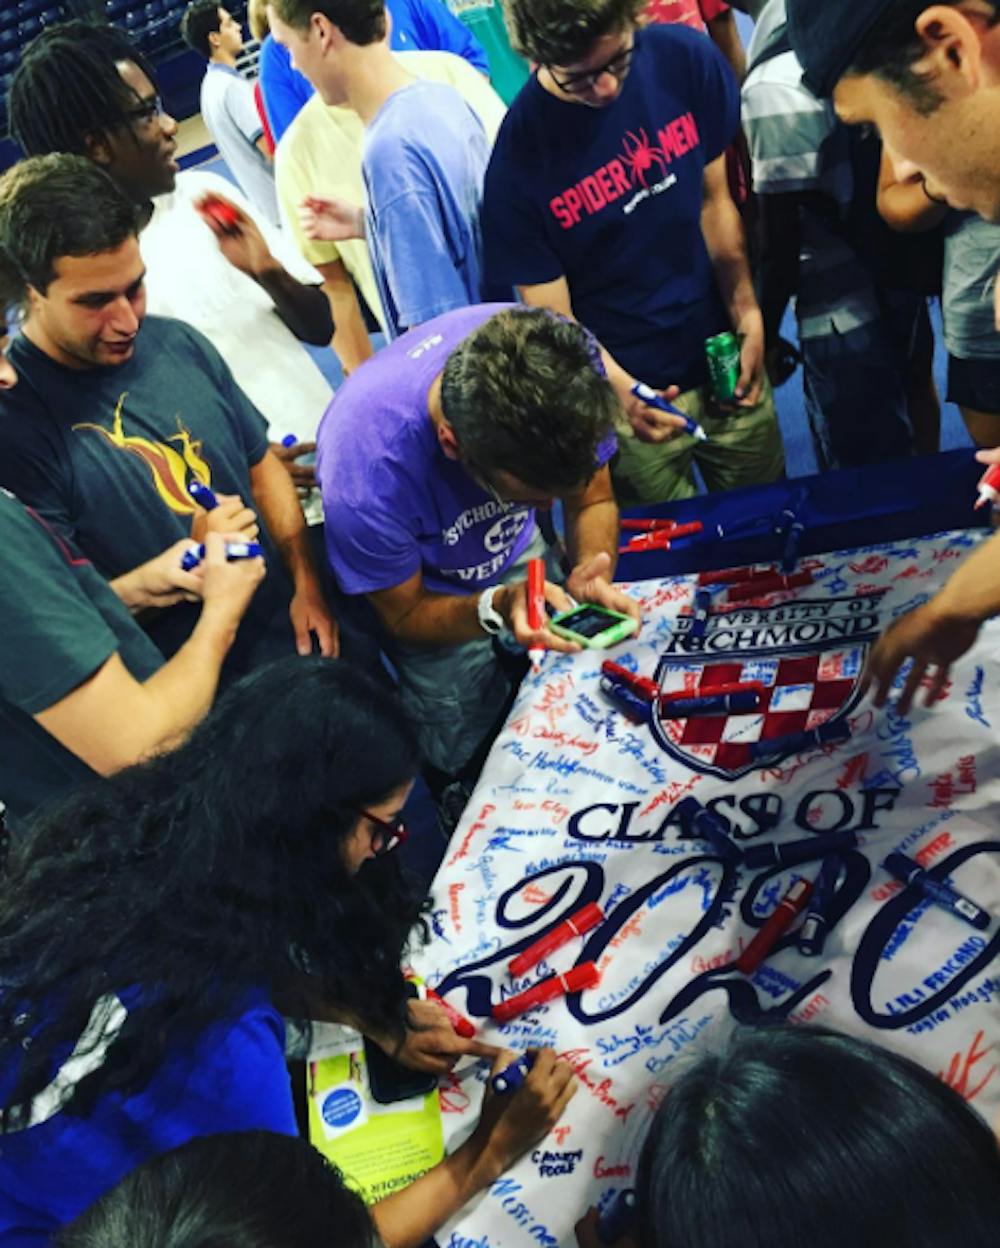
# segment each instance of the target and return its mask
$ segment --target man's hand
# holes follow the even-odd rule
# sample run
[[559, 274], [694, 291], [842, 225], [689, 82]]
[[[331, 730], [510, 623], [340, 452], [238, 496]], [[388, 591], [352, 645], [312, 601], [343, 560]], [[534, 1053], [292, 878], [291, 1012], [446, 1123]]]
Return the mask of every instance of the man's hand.
[[[655, 443], [668, 441], [686, 432], [685, 422], [682, 417], [649, 406], [631, 392], [632, 386], [636, 384], [636, 379], [614, 362], [609, 363], [609, 357], [605, 354], [605, 364], [609, 380], [614, 388], [637, 439], [644, 442]], [[668, 402], [674, 402], [681, 392], [678, 386], [671, 386], [657, 392]]]
[[906, 714], [930, 669], [934, 668], [924, 704], [929, 707], [939, 696], [947, 681], [951, 664], [973, 646], [979, 631], [980, 624], [941, 611], [934, 599], [898, 619], [879, 640], [870, 654], [862, 680], [862, 691], [875, 684], [875, 706], [881, 707], [885, 705], [898, 670], [909, 659], [914, 660], [898, 702], [898, 713]]
[[[578, 1086], [574, 1071], [568, 1062], [558, 1058], [552, 1049], [528, 1050], [534, 1059], [532, 1067], [522, 1086], [512, 1093], [495, 1095], [488, 1083], [480, 1120], [471, 1138], [481, 1150], [481, 1163], [494, 1178], [506, 1171], [526, 1152], [547, 1135], [560, 1119]], [[516, 1060], [516, 1054], [508, 1050], [498, 1051], [490, 1076], [496, 1075]]]
[[316, 486], [315, 464], [304, 465], [297, 462], [302, 456], [313, 453], [316, 448], [316, 442], [297, 442], [289, 446], [278, 443], [270, 442], [270, 448], [286, 469], [298, 489], [307, 490]]
[[180, 562], [190, 547], [190, 541], [182, 539], [169, 547], [159, 555], [111, 582], [111, 587], [132, 613], [148, 609], [163, 609], [184, 601], [198, 601], [201, 597], [203, 571], [200, 565], [192, 571], [184, 571]]
[[300, 203], [298, 211], [301, 226], [306, 237], [314, 241], [341, 242], [365, 237], [364, 209], [343, 199], [308, 196]]
[[326, 603], [318, 587], [308, 586], [296, 590], [289, 607], [289, 615], [295, 635], [297, 651], [300, 656], [312, 655], [312, 635], [315, 634], [321, 655], [325, 657], [337, 657], [339, 653], [339, 626], [329, 611]]
[[765, 373], [765, 339], [763, 319], [758, 308], [746, 315], [735, 329], [740, 345], [741, 372], [735, 391], [736, 406], [747, 408], [757, 406], [762, 396]]
[[446, 1013], [437, 1002], [422, 1000], [412, 1000], [407, 1003], [407, 1026], [403, 1040], [392, 1046], [376, 1036], [371, 1037], [400, 1063], [412, 1069], [431, 1072], [439, 1075], [447, 1073], [462, 1056], [469, 1054], [493, 1060], [501, 1053], [500, 1049], [477, 1039], [460, 1037], [455, 1031]]
[[259, 584], [267, 572], [263, 557], [228, 561], [226, 557], [225, 540], [222, 534], [211, 532], [205, 536], [206, 555], [200, 566], [202, 573], [201, 595], [203, 600], [202, 619], [210, 619], [229, 627], [235, 632]]
[[[578, 643], [558, 636], [544, 627], [532, 630], [528, 618], [527, 595], [527, 581], [521, 581], [502, 587], [502, 592], [494, 597], [494, 607], [499, 612], [518, 643], [526, 649], [539, 648], [568, 653], [578, 652], [581, 648]], [[572, 609], [573, 602], [561, 587], [546, 580], [544, 588], [546, 602], [550, 603], [558, 613]]]
[[[229, 263], [249, 277], [256, 279], [268, 270], [279, 267], [255, 222], [227, 199], [214, 193], [203, 197], [195, 203], [196, 210], [217, 239], [220, 251]], [[224, 225], [208, 210], [212, 200], [226, 205], [233, 222]]]
[[202, 543], [206, 541], [206, 534], [210, 532], [223, 533], [232, 540], [253, 541], [259, 536], [259, 527], [256, 522], [256, 513], [244, 504], [242, 498], [238, 495], [216, 494], [218, 506], [210, 511], [199, 508], [192, 517], [191, 537], [195, 542]]
[[642, 619], [640, 604], [613, 586], [607, 579], [611, 564], [610, 555], [601, 553], [573, 569], [566, 583], [566, 591], [580, 603], [593, 603], [629, 616], [641, 626]]

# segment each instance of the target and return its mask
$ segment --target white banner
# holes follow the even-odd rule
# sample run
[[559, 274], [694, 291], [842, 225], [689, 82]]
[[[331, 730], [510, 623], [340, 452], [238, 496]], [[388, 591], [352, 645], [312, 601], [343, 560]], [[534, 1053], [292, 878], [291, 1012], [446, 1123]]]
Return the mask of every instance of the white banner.
[[[573, 1243], [572, 1225], [591, 1203], [603, 1208], [618, 1190], [630, 1186], [649, 1121], [686, 1055], [724, 1035], [733, 1021], [775, 1016], [828, 1025], [880, 1041], [938, 1072], [991, 1121], [1000, 1107], [999, 923], [982, 932], [893, 879], [880, 863], [898, 849], [1000, 917], [1000, 841], [995, 830], [1000, 783], [999, 623], [985, 627], [975, 648], [954, 669], [945, 702], [902, 716], [858, 696], [857, 683], [868, 647], [892, 619], [931, 596], [980, 537], [957, 533], [808, 560], [813, 585], [731, 606], [721, 590], [703, 643], [689, 637], [695, 576], [637, 583], [628, 590], [645, 604], [642, 636], [613, 651], [547, 657], [538, 676], [527, 678], [434, 882], [434, 938], [415, 966], [492, 1041], [516, 1049], [550, 1044], [576, 1067], [582, 1084], [561, 1125], [438, 1238], [444, 1248], [520, 1248]], [[825, 949], [819, 958], [800, 954], [794, 927], [754, 973], [742, 974], [733, 964], [798, 876], [814, 881], [821, 863], [756, 870], [724, 860], [710, 843], [687, 836], [673, 808], [689, 795], [723, 818], [740, 850], [842, 830], [855, 832], [858, 846], [846, 849]], [[665, 691], [704, 692], [715, 683], [759, 681], [767, 692], [761, 714], [658, 722], [655, 730], [629, 722], [599, 690], [601, 660], [609, 657], [660, 682]], [[531, 1011], [502, 1027], [489, 1020], [491, 1007], [549, 975], [586, 962], [600, 967], [599, 986]], [[602, 906], [606, 921], [518, 979], [507, 974], [509, 959], [590, 901]], [[453, 1140], [475, 1123], [486, 1072], [481, 1065], [458, 1071], [441, 1089], [447, 1131]], [[753, 744], [829, 722], [848, 722], [850, 740], [762, 761]]]

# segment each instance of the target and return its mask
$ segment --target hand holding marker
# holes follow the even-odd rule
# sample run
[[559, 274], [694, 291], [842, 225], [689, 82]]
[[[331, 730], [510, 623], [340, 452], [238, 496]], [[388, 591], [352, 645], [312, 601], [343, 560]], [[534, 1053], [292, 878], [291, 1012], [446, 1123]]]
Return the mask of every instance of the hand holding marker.
[[[527, 614], [529, 627], [534, 631], [542, 630], [546, 625], [545, 588], [545, 563], [543, 558], [534, 558], [529, 561], [527, 572]], [[538, 673], [545, 651], [544, 647], [534, 646], [528, 649], [528, 656], [533, 673]]]
[[[226, 542], [226, 559], [231, 562], [236, 560], [263, 557], [263, 547], [257, 542], [237, 542]], [[185, 552], [181, 559], [181, 566], [184, 571], [193, 571], [204, 559], [206, 549], [204, 543]]]
[[631, 394], [646, 405], [677, 416], [683, 419], [687, 433], [700, 441], [707, 441], [708, 437], [701, 425], [665, 399], [649, 386], [637, 381], [631, 388]]

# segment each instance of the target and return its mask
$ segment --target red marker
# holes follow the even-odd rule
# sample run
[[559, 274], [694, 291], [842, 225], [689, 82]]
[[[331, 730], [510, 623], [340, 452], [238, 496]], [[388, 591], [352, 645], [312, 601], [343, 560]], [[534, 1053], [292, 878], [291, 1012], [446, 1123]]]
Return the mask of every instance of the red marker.
[[675, 535], [674, 530], [660, 530], [636, 534], [623, 546], [619, 546], [619, 553], [633, 553], [656, 550], [669, 550], [671, 546], [671, 541]]
[[[527, 573], [527, 611], [529, 627], [533, 630], [544, 629], [546, 620], [545, 600], [545, 563], [543, 558], [534, 558], [529, 561]], [[544, 647], [534, 646], [528, 650], [528, 657], [533, 671], [538, 672], [544, 653]]]
[[207, 216], [227, 234], [236, 232], [239, 225], [239, 214], [235, 207], [228, 202], [215, 196], [208, 196], [201, 202], [200, 207], [203, 214]]
[[779, 570], [775, 564], [767, 568], [761, 569], [750, 567], [742, 567], [717, 570], [699, 573], [698, 585], [714, 585], [732, 583], [742, 583], [769, 578], [779, 574]]
[[445, 1000], [432, 988], [426, 987], [426, 998], [439, 1005], [444, 1011], [456, 1034], [464, 1038], [473, 1038], [476, 1034], [476, 1029], [473, 1023]]
[[726, 596], [728, 601], [738, 601], [752, 598], [775, 592], [781, 592], [813, 584], [814, 578], [811, 571], [804, 571], [786, 576], [779, 574], [735, 585], [728, 589]]
[[755, 692], [763, 698], [766, 692], [766, 686], [761, 682], [753, 681], [727, 682], [709, 686], [702, 683], [697, 690], [685, 691], [674, 691], [660, 695], [660, 704], [692, 698], [748, 692]]
[[753, 939], [736, 960], [735, 965], [737, 970], [744, 975], [752, 974], [768, 956], [799, 913], [805, 908], [813, 889], [812, 882], [798, 877]]
[[605, 916], [600, 906], [595, 903], [589, 903], [516, 956], [509, 964], [509, 971], [512, 976], [521, 975], [576, 937], [580, 936], [603, 922]]
[[655, 532], [667, 532], [672, 537], [679, 537], [692, 535], [703, 532], [704, 526], [701, 521], [682, 523], [669, 519], [627, 519], [620, 520], [620, 528], [624, 530], [644, 533]]
[[499, 1023], [507, 1022], [530, 1010], [563, 996], [582, 991], [597, 985], [600, 980], [600, 973], [595, 963], [589, 962], [573, 968], [566, 973], [548, 977], [525, 991], [495, 1005], [492, 1010], [492, 1018]]
[[992, 465], [984, 474], [978, 484], [978, 499], [974, 506], [977, 510], [988, 502], [995, 506], [1000, 495], [1000, 465]]
[[604, 674], [624, 685], [638, 696], [649, 702], [657, 701], [660, 697], [661, 692], [659, 684], [653, 679], [636, 674], [616, 662], [606, 659], [602, 664], [601, 669]]

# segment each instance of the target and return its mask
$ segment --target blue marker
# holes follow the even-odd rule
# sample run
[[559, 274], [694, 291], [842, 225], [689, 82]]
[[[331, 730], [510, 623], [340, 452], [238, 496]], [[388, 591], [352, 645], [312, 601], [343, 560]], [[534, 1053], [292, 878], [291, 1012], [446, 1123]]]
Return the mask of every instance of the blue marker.
[[720, 816], [708, 810], [694, 797], [686, 797], [674, 807], [674, 812], [679, 813], [684, 821], [686, 831], [698, 838], [708, 841], [717, 851], [723, 860], [735, 864], [743, 860], [743, 854], [739, 847], [730, 839], [723, 821]]
[[601, 692], [628, 718], [637, 723], [648, 723], [650, 714], [650, 704], [638, 696], [626, 686], [609, 676], [603, 675], [600, 681]]
[[747, 867], [753, 870], [764, 870], [781, 867], [790, 867], [825, 858], [830, 854], [843, 853], [857, 846], [857, 833], [852, 830], [841, 830], [781, 844], [766, 843], [752, 845], [745, 850], [744, 856]]
[[696, 639], [701, 639], [705, 637], [713, 599], [711, 591], [706, 588], [700, 588], [695, 592], [693, 618], [689, 636]]
[[610, 1247], [630, 1233], [634, 1222], [636, 1210], [636, 1198], [634, 1189], [624, 1189], [613, 1198], [599, 1217], [597, 1231], [601, 1242]]
[[661, 411], [676, 415], [683, 419], [687, 433], [699, 440], [708, 441], [708, 436], [700, 424], [665, 399], [649, 386], [637, 381], [631, 388], [631, 393], [646, 405]]
[[501, 1095], [518, 1090], [523, 1084], [533, 1065], [533, 1059], [527, 1054], [523, 1054], [514, 1062], [492, 1078], [491, 1083], [494, 1092]]
[[805, 527], [798, 517], [808, 497], [808, 492], [801, 488], [793, 497], [789, 505], [780, 514], [774, 531], [779, 535], [784, 535], [785, 539], [782, 552], [781, 565], [782, 571], [786, 574], [793, 572], [798, 561], [800, 549]]
[[985, 930], [990, 926], [991, 918], [989, 913], [945, 883], [932, 878], [917, 862], [900, 852], [894, 851], [882, 862], [885, 869], [902, 882], [917, 888], [924, 897], [959, 917], [978, 930]]
[[[260, 557], [264, 553], [261, 545], [256, 542], [228, 542], [226, 546], [226, 560], [230, 561]], [[201, 563], [205, 555], [205, 544], [199, 544], [196, 549], [186, 551], [181, 560], [181, 566], [184, 571], [192, 571]]]
[[188, 491], [197, 503], [206, 511], [212, 510], [218, 506], [218, 501], [213, 491], [205, 484], [196, 480], [189, 482]]
[[284, 436], [281, 440], [280, 445], [285, 448], [289, 448], [297, 444], [298, 439], [297, 439], [296, 435], [289, 433]]
[[829, 927], [829, 910], [834, 899], [841, 869], [841, 859], [835, 852], [824, 859], [811, 896], [805, 918], [798, 935], [797, 946], [799, 952], [808, 957], [819, 956], [823, 951]]
[[756, 760], [779, 754], [792, 754], [848, 739], [851, 735], [851, 729], [847, 720], [829, 720], [817, 728], [753, 743], [749, 746], [751, 757]]
[[747, 714], [759, 710], [761, 701], [760, 694], [753, 689], [733, 693], [674, 699], [666, 698], [660, 701], [660, 718], [669, 719], [677, 719], [720, 714]]

